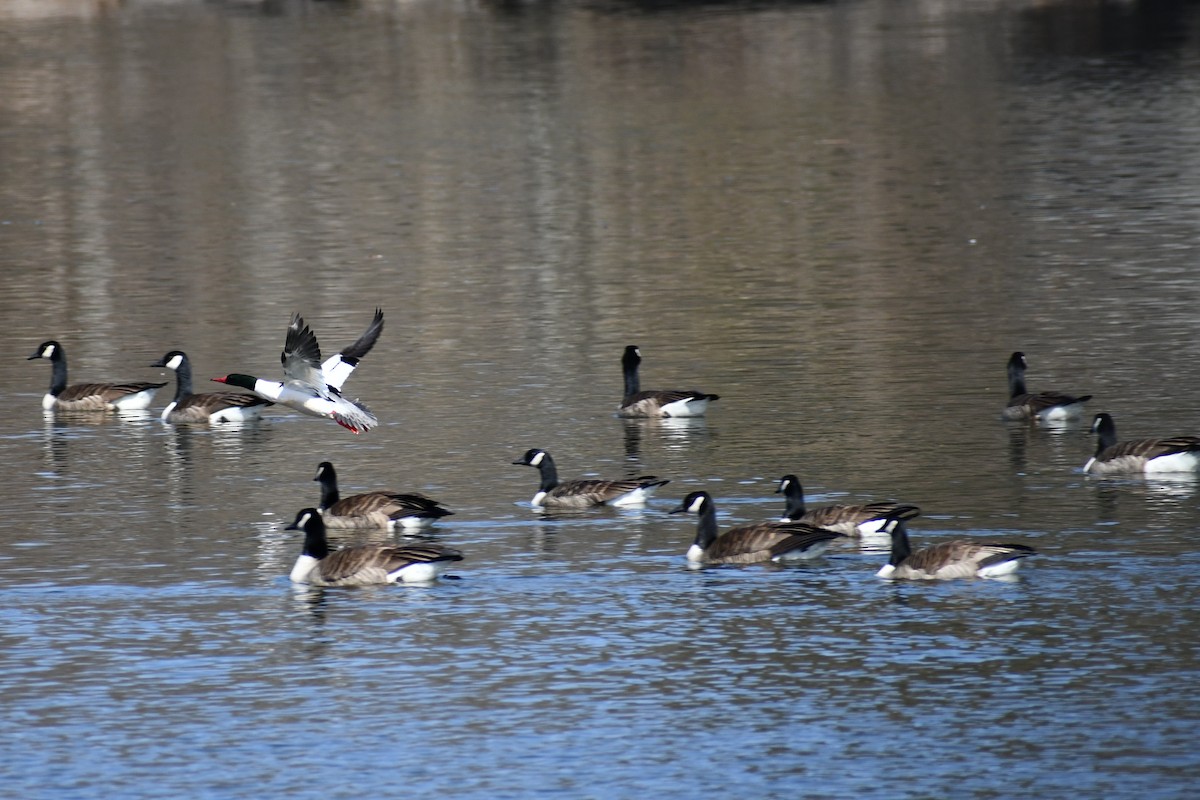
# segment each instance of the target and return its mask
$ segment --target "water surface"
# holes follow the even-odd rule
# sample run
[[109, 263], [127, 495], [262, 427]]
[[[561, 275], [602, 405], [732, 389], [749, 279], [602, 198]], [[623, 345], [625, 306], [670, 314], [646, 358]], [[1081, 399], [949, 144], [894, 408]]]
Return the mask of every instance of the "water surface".
[[[0, 567], [3, 783], [14, 796], [356, 797], [405, 791], [475, 797], [689, 797], [733, 791], [747, 797], [1187, 797], [1196, 779], [1195, 482], [1093, 479], [1079, 472], [1092, 447], [1085, 422], [1054, 431], [999, 422], [1008, 353], [1028, 353], [1031, 386], [1092, 393], [1126, 436], [1197, 433], [1197, 104], [1196, 13], [1187, 5], [832, 3], [294, 3], [13, 3], [0, 10], [0, 312], [7, 328]], [[301, 311], [330, 352], [361, 333], [377, 305], [388, 315], [384, 336], [348, 385], [383, 421], [365, 436], [279, 411], [244, 429], [163, 426], [156, 412], [119, 418], [42, 414], [49, 365], [23, 360], [45, 338], [64, 342], [73, 379], [155, 380], [148, 364], [175, 347], [189, 352], [200, 382], [235, 370], [273, 377], [288, 318]], [[694, 488], [714, 494], [723, 526], [779, 515], [776, 478], [799, 473], [814, 503], [894, 497], [923, 506], [911, 534], [920, 544], [961, 536], [1020, 541], [1040, 550], [1016, 580], [892, 586], [873, 578], [886, 553], [848, 546], [808, 566], [689, 570], [683, 560], [695, 519], [665, 513]], [[322, 459], [337, 465], [344, 493], [380, 488], [427, 492], [457, 512], [428, 535], [467, 553], [454, 579], [432, 587], [310, 591], [285, 580], [300, 541], [282, 527], [319, 496], [312, 475]], [[532, 445], [552, 451], [564, 476], [659, 474], [672, 480], [646, 508], [546, 517], [528, 508], [537, 473], [509, 463]], [[723, 395], [706, 420], [617, 420], [622, 348], [641, 345], [645, 386], [692, 386]]]

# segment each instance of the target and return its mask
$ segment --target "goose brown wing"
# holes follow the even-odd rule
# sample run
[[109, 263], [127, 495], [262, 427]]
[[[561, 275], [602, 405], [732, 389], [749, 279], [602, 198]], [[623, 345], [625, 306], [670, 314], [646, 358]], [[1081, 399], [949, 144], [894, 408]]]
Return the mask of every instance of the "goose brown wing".
[[1046, 391], [1044, 392], [1020, 394], [1010, 399], [1008, 407], [1018, 407], [1026, 409], [1030, 415], [1035, 415], [1057, 406], [1063, 406], [1086, 402], [1091, 399], [1092, 395], [1075, 396], [1059, 392]]
[[269, 401], [256, 395], [252, 395], [236, 392], [212, 392], [190, 395], [178, 402], [173, 410], [178, 413], [194, 410], [210, 414], [229, 408], [247, 408], [261, 405], [265, 406], [274, 405]]
[[830, 528], [836, 526], [856, 526], [872, 520], [878, 520], [891, 514], [901, 519], [910, 520], [920, 515], [920, 510], [917, 506], [897, 503], [889, 501], [877, 501], [866, 504], [852, 505], [830, 505], [809, 510], [798, 521], [824, 528]]
[[758, 523], [731, 529], [721, 534], [705, 551], [705, 560], [729, 563], [752, 563], [766, 561], [794, 550], [805, 549], [821, 542], [842, 538], [842, 534], [804, 523]]
[[342, 498], [327, 510], [332, 516], [360, 516], [380, 512], [390, 516], [412, 513], [445, 511], [437, 501], [417, 493], [369, 492]]
[[1148, 459], [1185, 452], [1200, 451], [1200, 437], [1186, 436], [1155, 438], [1123, 441], [1111, 446], [1102, 451], [1098, 457], [1101, 462], [1129, 456]]
[[413, 544], [411, 545], [389, 546], [381, 548], [381, 556], [384, 560], [382, 565], [389, 572], [417, 563], [429, 563], [443, 561], [462, 561], [463, 557], [461, 552], [453, 548], [432, 544]]
[[631, 406], [650, 399], [661, 405], [665, 405], [683, 400], [702, 399], [716, 400], [719, 396], [707, 394], [694, 390], [650, 390], [639, 392], [626, 399], [623, 406]]
[[665, 484], [670, 481], [652, 476], [642, 476], [632, 479], [611, 480], [599, 479], [580, 479], [568, 481], [560, 484], [548, 492], [547, 497], [559, 501], [575, 500], [579, 504], [602, 504], [638, 489]]
[[827, 542], [841, 538], [846, 538], [844, 534], [809, 524], [801, 523], [775, 523], [779, 532], [784, 536], [770, 546], [770, 557], [774, 558], [794, 550], [804, 550], [823, 542]]
[[63, 390], [58, 396], [58, 400], [64, 402], [73, 402], [93, 397], [97, 397], [107, 403], [132, 394], [154, 388], [161, 388], [166, 383], [140, 382], [131, 382], [127, 383], [85, 383], [72, 385]]
[[1033, 555], [1035, 551], [1028, 546], [1016, 544], [981, 543], [962, 540], [955, 540], [929, 546], [910, 555], [897, 569], [922, 575], [940, 578], [971, 577], [980, 569], [1013, 559]]

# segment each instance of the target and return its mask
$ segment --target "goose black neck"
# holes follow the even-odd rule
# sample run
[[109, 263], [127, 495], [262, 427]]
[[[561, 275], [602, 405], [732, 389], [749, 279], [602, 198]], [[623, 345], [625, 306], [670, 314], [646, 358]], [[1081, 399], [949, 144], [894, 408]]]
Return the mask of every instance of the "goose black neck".
[[1009, 393], [1011, 399], [1027, 393], [1024, 376], [1025, 372], [1025, 367], [1018, 358], [1015, 357], [1009, 361], [1007, 369], [1008, 373]]
[[559, 485], [556, 466], [551, 456], [547, 453], [543, 453], [542, 458], [538, 466], [541, 478], [540, 491], [546, 492], [550, 491]]
[[68, 381], [68, 371], [65, 353], [61, 345], [55, 346], [50, 358], [52, 366], [51, 382], [50, 387], [49, 394], [56, 397], [67, 387]]
[[891, 540], [892, 544], [889, 562], [893, 567], [898, 565], [908, 558], [911, 553], [911, 546], [907, 535], [906, 524], [903, 519], [897, 518], [891, 530]]
[[624, 394], [626, 398], [631, 397], [639, 392], [640, 388], [638, 369], [641, 359], [634, 346], [626, 347], [622, 360], [624, 379]]
[[184, 356], [175, 370], [177, 382], [177, 390], [174, 398], [177, 403], [193, 393], [193, 378], [192, 371], [189, 360]]
[[1097, 442], [1096, 455], [1098, 456], [1106, 449], [1117, 443], [1117, 436], [1115, 424], [1111, 417], [1105, 415], [1097, 418], [1096, 423]]
[[711, 500], [702, 504], [699, 516], [694, 544], [702, 550], [707, 550], [719, 536], [715, 507]]
[[340, 494], [337, 483], [336, 473], [330, 468], [322, 469], [317, 479], [320, 483], [321, 489], [321, 494], [320, 507], [322, 510], [330, 508], [340, 500]]
[[329, 554], [329, 548], [326, 536], [326, 528], [322, 518], [317, 514], [313, 514], [305, 524], [305, 540], [302, 554], [310, 556], [318, 560], [324, 559]]
[[793, 520], [799, 520], [806, 512], [806, 505], [803, 488], [799, 481], [789, 481], [783, 490], [786, 502], [786, 508], [784, 516], [788, 519]]

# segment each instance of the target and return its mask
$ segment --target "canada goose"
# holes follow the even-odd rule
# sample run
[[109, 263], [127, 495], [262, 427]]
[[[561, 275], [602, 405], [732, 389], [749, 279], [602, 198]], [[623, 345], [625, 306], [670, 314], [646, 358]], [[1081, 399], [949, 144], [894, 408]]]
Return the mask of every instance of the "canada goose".
[[326, 527], [339, 529], [380, 528], [394, 529], [397, 525], [406, 529], [417, 529], [429, 526], [439, 518], [454, 514], [434, 500], [417, 493], [398, 493], [379, 491], [364, 493], [341, 498], [338, 489], [336, 471], [330, 462], [326, 461], [319, 464], [314, 480], [321, 483], [321, 499], [318, 508], [324, 519]]
[[670, 481], [653, 476], [644, 476], [624, 480], [580, 479], [559, 483], [555, 463], [548, 452], [535, 448], [527, 451], [520, 459], [513, 461], [513, 465], [525, 465], [538, 468], [541, 476], [540, 488], [530, 501], [534, 507], [550, 507], [562, 509], [579, 509], [597, 505], [628, 506], [643, 505], [656, 489]]
[[878, 534], [885, 534], [888, 514], [902, 514], [906, 520], [920, 515], [920, 507], [888, 501], [883, 501], [854, 505], [829, 505], [807, 510], [802, 486], [796, 475], [790, 474], [781, 478], [776, 493], [784, 493], [787, 504], [782, 522], [802, 521], [826, 529], [833, 530], [852, 536]]
[[636, 345], [630, 345], [625, 348], [622, 360], [625, 387], [624, 396], [618, 410], [618, 417], [692, 417], [704, 415], [709, 402], [719, 399], [718, 395], [689, 390], [640, 391], [638, 370], [641, 360], [640, 351]]
[[68, 371], [65, 351], [62, 345], [52, 339], [41, 344], [26, 360], [49, 359], [52, 365], [52, 373], [49, 391], [42, 399], [42, 407], [46, 410], [83, 411], [144, 410], [150, 405], [157, 390], [167, 384], [148, 382], [108, 383], [84, 383], [67, 386]]
[[187, 422], [241, 422], [258, 418], [263, 408], [273, 403], [256, 395], [225, 391], [196, 394], [192, 391], [192, 372], [190, 361], [184, 351], [172, 350], [149, 366], [170, 369], [176, 373], [177, 387], [174, 399], [164, 409], [160, 417], [165, 421], [174, 423]]
[[315, 335], [298, 314], [294, 315], [288, 329], [281, 357], [285, 381], [281, 383], [235, 373], [211, 380], [251, 390], [261, 397], [309, 415], [330, 418], [356, 434], [367, 431], [379, 421], [361, 402], [344, 398], [340, 391], [343, 384], [376, 342], [383, 328], [383, 312], [378, 308], [369, 327], [355, 342], [322, 363], [320, 349]]
[[1025, 355], [1020, 351], [1012, 353], [1007, 364], [1009, 391], [1009, 400], [1001, 415], [1008, 420], [1022, 420], [1035, 419], [1041, 421], [1058, 421], [1077, 418], [1081, 415], [1084, 403], [1091, 399], [1092, 395], [1074, 396], [1052, 391], [1032, 393], [1027, 392], [1024, 376], [1027, 366]]
[[1182, 436], [1130, 440], [1118, 443], [1115, 423], [1108, 413], [1100, 413], [1095, 415], [1091, 429], [1097, 436], [1097, 447], [1094, 456], [1087, 461], [1083, 468], [1084, 472], [1098, 475], [1131, 474], [1143, 473], [1148, 474], [1192, 472], [1200, 466], [1200, 437]]
[[451, 563], [463, 560], [461, 552], [455, 549], [434, 544], [376, 545], [351, 546], [331, 552], [326, 539], [326, 526], [319, 512], [313, 508], [304, 508], [286, 530], [303, 530], [305, 534], [304, 546], [290, 573], [290, 581], [318, 586], [355, 586], [401, 582], [408, 583], [425, 583], [433, 581], [447, 570]]
[[1034, 549], [1024, 545], [974, 542], [966, 540], [957, 540], [935, 544], [913, 553], [908, 539], [905, 518], [893, 518], [897, 521], [890, 529], [892, 544], [890, 560], [875, 574], [884, 579], [940, 580], [975, 577], [991, 578], [1011, 574], [1019, 568], [1020, 559], [1037, 554]]
[[844, 534], [812, 525], [806, 522], [762, 522], [733, 528], [723, 533], [718, 532], [715, 506], [708, 492], [698, 491], [689, 494], [680, 505], [668, 513], [694, 512], [699, 515], [695, 540], [687, 552], [687, 559], [694, 563], [717, 564], [739, 564], [810, 559], [822, 555], [832, 541], [845, 538]]

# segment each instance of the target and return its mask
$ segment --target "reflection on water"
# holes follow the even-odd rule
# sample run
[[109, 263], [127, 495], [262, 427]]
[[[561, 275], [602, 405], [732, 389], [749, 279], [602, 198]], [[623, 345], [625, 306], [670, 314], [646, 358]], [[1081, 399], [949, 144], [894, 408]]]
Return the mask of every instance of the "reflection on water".
[[[299, 311], [331, 342], [353, 341], [369, 308], [384, 307], [389, 326], [354, 385], [382, 423], [363, 437], [277, 408], [245, 427], [163, 425], [157, 407], [136, 415], [39, 415], [44, 379], [17, 356], [0, 362], [10, 412], [0, 421], [7, 465], [0, 544], [0, 679], [7, 703], [0, 780], [13, 797], [163, 794], [204, 798], [388, 794], [398, 774], [422, 796], [700, 796], [739, 787], [745, 796], [1187, 796], [1195, 743], [1179, 680], [1194, 671], [1196, 481], [1094, 478], [1079, 471], [1095, 446], [1086, 420], [1060, 427], [1002, 423], [1003, 359], [1015, 349], [1037, 352], [1037, 370], [1095, 393], [1091, 406], [1149, 430], [1200, 431], [1197, 317], [1197, 13], [1189, 4], [658, 3], [100, 2], [0, 3], [0, 132], [3, 138], [1, 311], [14, 354], [53, 336], [67, 342], [77, 374], [152, 379], [147, 363], [182, 342], [196, 363], [269, 375], [278, 369], [279, 333]], [[971, 536], [1020, 541], [1040, 551], [1015, 580], [913, 585], [877, 581], [888, 540], [851, 542], [812, 564], [690, 570], [684, 557], [696, 525], [666, 513], [692, 488], [717, 496], [722, 528], [780, 516], [774, 479], [792, 471], [812, 481], [812, 503], [904, 498], [924, 509], [911, 531], [920, 544]], [[334, 590], [292, 586], [286, 577], [302, 543], [285, 525], [317, 496], [311, 470], [328, 459], [362, 482], [346, 492], [400, 485], [444, 500], [456, 513], [424, 536], [464, 550], [457, 579], [432, 586]], [[508, 463], [533, 442], [553, 451], [566, 476], [657, 474], [672, 480], [643, 508], [544, 514], [528, 507], [537, 477]], [[613, 354], [631, 340], [654, 352], [655, 371], [722, 394], [705, 419], [627, 420], [613, 416], [621, 385]], [[922, 753], [919, 789], [886, 777], [912, 774], [912, 753]], [[221, 770], [196, 770], [197, 752], [220, 760]], [[346, 531], [352, 543], [401, 535]]]

